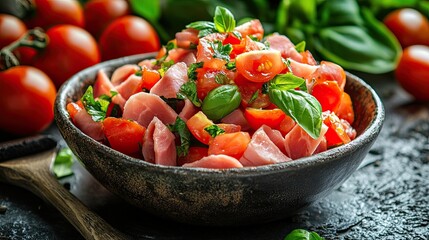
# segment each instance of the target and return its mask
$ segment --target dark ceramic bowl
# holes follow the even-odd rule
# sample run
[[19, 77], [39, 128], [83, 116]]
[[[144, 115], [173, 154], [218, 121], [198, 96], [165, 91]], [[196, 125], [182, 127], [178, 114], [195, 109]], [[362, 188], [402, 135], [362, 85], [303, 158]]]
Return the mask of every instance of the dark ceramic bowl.
[[239, 225], [266, 222], [284, 218], [313, 202], [327, 195], [347, 179], [358, 167], [379, 134], [384, 120], [384, 109], [380, 100], [373, 89], [355, 75], [347, 74], [346, 92], [350, 94], [353, 102], [356, 118], [354, 126], [358, 133], [357, 138], [349, 143], [322, 153], [290, 162], [263, 166], [238, 169], [220, 170], [160, 166], [127, 156], [95, 141], [83, 133], [72, 123], [66, 110], [66, 104], [77, 100], [82, 96], [88, 85], [93, 84], [98, 69], [105, 69], [107, 73], [112, 73], [115, 68], [128, 63], [136, 63], [145, 58], [154, 57], [153, 53], [122, 58], [98, 64], [79, 73], [66, 82], [59, 90], [55, 104], [55, 119], [58, 127], [67, 144], [91, 174], [109, 190], [130, 203], [158, 216], [186, 223], [206, 225]]

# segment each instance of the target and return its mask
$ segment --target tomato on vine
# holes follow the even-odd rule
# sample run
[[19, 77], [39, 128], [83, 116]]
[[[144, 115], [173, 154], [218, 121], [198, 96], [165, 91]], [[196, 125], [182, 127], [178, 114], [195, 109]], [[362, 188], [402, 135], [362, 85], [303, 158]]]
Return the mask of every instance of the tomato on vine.
[[132, 16], [125, 16], [115, 20], [110, 24], [109, 24], [100, 37], [99, 42], [100, 50], [102, 54], [102, 60], [107, 60], [121, 57], [136, 54], [158, 51], [161, 47], [159, 37], [157, 33], [150, 23], [140, 17]]
[[0, 106], [2, 113], [0, 120], [0, 130], [17, 135], [31, 135], [43, 131], [50, 125], [53, 120], [54, 115], [53, 110], [54, 101], [56, 96], [56, 90], [54, 85], [48, 76], [41, 71], [31, 66], [16, 66], [2, 72], [0, 72], [0, 102]]

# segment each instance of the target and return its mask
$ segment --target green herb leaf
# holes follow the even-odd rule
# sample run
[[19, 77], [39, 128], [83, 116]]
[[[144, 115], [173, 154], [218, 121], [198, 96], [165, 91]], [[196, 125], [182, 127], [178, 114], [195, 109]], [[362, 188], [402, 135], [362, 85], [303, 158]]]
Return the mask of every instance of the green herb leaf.
[[219, 73], [215, 75], [215, 82], [221, 85], [228, 84], [230, 83], [230, 80], [227, 75], [223, 73]]
[[177, 94], [177, 98], [180, 99], [184, 99], [188, 98], [196, 107], [200, 107], [201, 106], [201, 102], [197, 94], [197, 89], [195, 81], [188, 81], [181, 86], [179, 91]]
[[226, 68], [226, 69], [231, 70], [235, 70], [236, 66], [235, 60], [234, 62], [228, 62], [225, 64]]
[[197, 63], [192, 63], [189, 67], [187, 71], [187, 75], [189, 80], [192, 81], [193, 81], [197, 80], [197, 74], [196, 70], [199, 68], [202, 68], [204, 64], [204, 62], [195, 62]]
[[217, 32], [215, 25], [213, 22], [205, 21], [199, 21], [191, 23], [187, 25], [186, 24], [186, 28], [190, 28], [195, 29], [199, 31], [198, 36], [200, 38], [205, 36], [209, 34]]
[[178, 134], [180, 138], [180, 146], [176, 146], [177, 155], [180, 156], [185, 156], [188, 154], [190, 145], [191, 134], [184, 121], [179, 117], [177, 117], [175, 123], [173, 124], [168, 125], [168, 128], [173, 132], [178, 133]]
[[210, 134], [210, 136], [214, 138], [215, 137], [221, 134], [225, 133], [225, 130], [219, 127], [218, 125], [214, 124], [205, 128], [203, 129]]
[[315, 232], [310, 232], [306, 230], [302, 229], [295, 229], [287, 235], [284, 239], [285, 240], [324, 240], [324, 238], [320, 236]]
[[295, 49], [299, 52], [300, 52], [300, 53], [305, 51], [306, 43], [305, 41], [303, 41], [299, 42], [299, 43], [295, 45]]
[[159, 17], [160, 17], [161, 11], [160, 1], [146, 0], [130, 0], [129, 2], [133, 11], [138, 15], [143, 17], [152, 22], [154, 22], [158, 21]]
[[53, 166], [53, 171], [57, 178], [60, 178], [71, 175], [73, 174], [72, 167], [74, 161], [73, 158], [73, 154], [70, 148], [62, 148], [57, 155], [54, 161]]
[[93, 120], [97, 122], [105, 119], [107, 110], [109, 105], [111, 101], [111, 97], [100, 97], [100, 99], [96, 100], [94, 99], [92, 86], [89, 86], [86, 91], [84, 95], [82, 96], [81, 100], [86, 110]]
[[269, 87], [268, 93], [271, 102], [272, 102], [295, 121], [298, 124], [313, 138], [315, 139], [319, 137], [322, 125], [322, 109], [320, 103], [311, 95], [303, 91], [298, 90], [290, 89], [290, 87], [298, 86], [301, 84], [289, 84], [284, 82], [281, 84], [276, 84], [276, 77], [273, 82]]
[[236, 22], [232, 13], [227, 9], [226, 8], [217, 6], [215, 10], [214, 19], [214, 24], [217, 31], [221, 33], [230, 32], [234, 30], [236, 26]]
[[173, 65], [174, 65], [174, 61], [172, 60], [168, 60], [170, 61], [163, 61], [161, 64], [161, 68], [157, 71], [160, 73], [161, 77], [164, 76], [165, 72]]
[[240, 105], [241, 101], [241, 95], [236, 85], [222, 85], [210, 91], [205, 98], [202, 104], [202, 110], [210, 120], [216, 121], [222, 118], [230, 113], [234, 110]]
[[296, 76], [289, 72], [290, 73], [283, 74], [279, 74], [272, 80], [271, 80], [269, 84], [271, 88], [274, 88], [280, 90], [287, 90], [294, 89], [299, 87], [303, 84], [305, 84], [305, 80], [302, 78]]
[[210, 42], [210, 46], [211, 46], [214, 52], [213, 57], [216, 58], [224, 60], [228, 62], [230, 59], [230, 54], [232, 51], [232, 45], [230, 44], [223, 45], [221, 41], [217, 41], [213, 42]]

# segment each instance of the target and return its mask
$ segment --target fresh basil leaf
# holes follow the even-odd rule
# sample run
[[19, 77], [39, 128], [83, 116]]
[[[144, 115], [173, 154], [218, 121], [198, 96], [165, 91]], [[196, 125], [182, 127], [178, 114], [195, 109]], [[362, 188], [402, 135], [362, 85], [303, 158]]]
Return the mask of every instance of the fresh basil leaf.
[[299, 43], [295, 45], [295, 49], [299, 52], [302, 53], [300, 52], [305, 52], [306, 42], [304, 41], [303, 41], [299, 42]]
[[177, 94], [177, 98], [182, 99], [188, 98], [196, 107], [200, 107], [201, 106], [201, 102], [197, 94], [197, 89], [195, 81], [188, 81], [181, 86], [179, 91]]
[[187, 75], [189, 80], [192, 81], [193, 81], [197, 80], [197, 74], [196, 70], [199, 68], [202, 68], [204, 64], [204, 62], [195, 62], [197, 63], [192, 63], [189, 67], [187, 71]]
[[134, 13], [152, 22], [157, 22], [161, 14], [161, 10], [160, 1], [146, 0], [130, 0], [129, 2]]
[[187, 25], [186, 24], [186, 28], [190, 28], [195, 29], [199, 31], [198, 36], [200, 38], [205, 36], [209, 34], [217, 32], [215, 25], [213, 22], [205, 21], [199, 21], [191, 23]]
[[214, 124], [209, 126], [203, 129], [210, 134], [210, 136], [214, 138], [215, 137], [221, 134], [225, 133], [225, 130]]
[[355, 0], [328, 0], [330, 1], [325, 1], [321, 4], [320, 9], [320, 13], [321, 17], [320, 24], [322, 26], [338, 26], [355, 25], [359, 26], [363, 24], [363, 20], [360, 15], [359, 6]]
[[216, 58], [224, 60], [228, 62], [230, 59], [230, 54], [232, 51], [232, 45], [230, 44], [223, 45], [221, 41], [216, 41], [214, 42], [210, 42], [210, 46], [211, 46], [214, 52], [213, 55], [214, 58]]
[[236, 22], [232, 13], [227, 9], [226, 8], [217, 6], [215, 10], [214, 19], [214, 24], [217, 31], [221, 33], [230, 32], [234, 30], [236, 26]]
[[241, 96], [236, 85], [222, 85], [210, 91], [205, 98], [202, 104], [202, 110], [210, 120], [216, 121], [222, 118], [230, 113], [234, 110], [240, 105], [241, 101]]
[[230, 82], [230, 80], [227, 75], [223, 73], [219, 73], [215, 75], [215, 82], [221, 85], [229, 84]]
[[56, 177], [59, 178], [65, 177], [73, 174], [73, 172], [72, 167], [74, 162], [73, 155], [72, 151], [68, 148], [62, 148], [58, 153], [54, 161], [53, 165], [53, 169], [52, 169]]
[[186, 125], [185, 121], [183, 120], [179, 117], [177, 117], [175, 123], [173, 124], [168, 125], [168, 127], [170, 131], [178, 134], [180, 139], [180, 145], [176, 147], [177, 155], [180, 156], [185, 156], [188, 154], [190, 145], [191, 134], [189, 130]]
[[280, 90], [288, 90], [297, 88], [305, 84], [305, 79], [296, 76], [289, 72], [290, 73], [276, 75], [274, 79], [272, 79], [269, 83], [270, 87], [273, 88]]
[[101, 121], [105, 119], [107, 110], [109, 105], [111, 101], [110, 100], [106, 100], [106, 97], [100, 98], [102, 99], [95, 100], [93, 94], [93, 90], [92, 86], [89, 86], [84, 94], [81, 99], [85, 109], [95, 122]]
[[283, 90], [270, 86], [268, 94], [271, 102], [273, 103], [284, 112], [289, 116], [307, 132], [311, 137], [315, 139], [319, 137], [322, 125], [322, 109], [320, 103], [311, 95], [303, 91], [297, 90]]
[[236, 66], [235, 60], [234, 62], [228, 62], [225, 64], [226, 68], [226, 69], [231, 70], [235, 70]]
[[170, 60], [168, 61], [163, 61], [161, 64], [161, 68], [157, 70], [159, 71], [157, 72], [159, 72], [161, 77], [163, 77], [166, 71], [173, 65], [174, 65], [174, 60]]
[[287, 235], [284, 239], [285, 240], [324, 240], [324, 238], [320, 236], [315, 232], [310, 232], [306, 230], [302, 229], [295, 229]]

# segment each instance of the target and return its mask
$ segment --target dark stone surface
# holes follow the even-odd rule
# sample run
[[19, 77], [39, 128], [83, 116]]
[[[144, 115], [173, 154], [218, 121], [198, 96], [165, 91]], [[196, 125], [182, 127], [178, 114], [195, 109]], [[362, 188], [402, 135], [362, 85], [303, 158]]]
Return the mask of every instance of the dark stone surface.
[[[344, 184], [327, 197], [311, 205], [288, 219], [271, 223], [251, 226], [220, 228], [190, 226], [156, 218], [119, 200], [102, 187], [77, 163], [74, 176], [61, 180], [81, 200], [115, 227], [140, 239], [283, 239], [285, 235], [295, 228], [303, 228], [315, 231], [327, 239], [429, 239], [429, 103], [414, 103], [396, 84], [391, 76], [367, 76], [358, 74], [376, 89], [382, 98], [386, 108], [386, 121], [379, 137], [361, 166]], [[0, 183], [0, 205], [6, 209], [0, 212], [0, 239], [82, 239], [70, 224], [52, 207], [26, 191], [16, 187]], [[60, 138], [54, 126], [47, 132]]]

